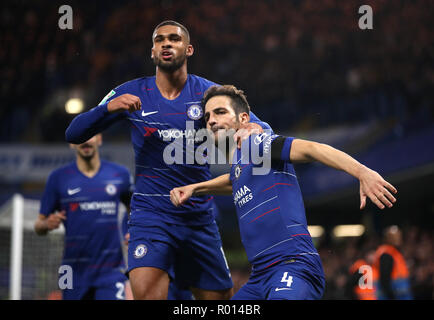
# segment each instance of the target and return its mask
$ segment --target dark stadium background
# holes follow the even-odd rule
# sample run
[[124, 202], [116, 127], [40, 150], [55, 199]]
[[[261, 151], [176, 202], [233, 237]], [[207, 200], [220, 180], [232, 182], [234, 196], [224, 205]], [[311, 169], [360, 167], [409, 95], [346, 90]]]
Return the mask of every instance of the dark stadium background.
[[[354, 178], [315, 164], [296, 167], [305, 200], [309, 225], [321, 225], [325, 233], [314, 241], [323, 260], [328, 285], [323, 299], [349, 299], [346, 287], [350, 263], [380, 243], [382, 228], [395, 223], [404, 231], [404, 245], [402, 251], [409, 265], [415, 299], [434, 299], [434, 285], [434, 63], [434, 3], [430, 0], [403, 1], [273, 0], [165, 1], [2, 1], [0, 16], [1, 33], [0, 60], [0, 138], [2, 154], [0, 163], [5, 169], [9, 149], [64, 145], [64, 131], [74, 115], [65, 113], [65, 101], [79, 95], [87, 108], [93, 107], [113, 88], [127, 80], [153, 74], [155, 69], [150, 60], [151, 36], [154, 27], [163, 20], [175, 19], [189, 28], [195, 53], [188, 63], [190, 72], [219, 83], [233, 84], [245, 91], [253, 110], [259, 118], [269, 123], [275, 132], [327, 143], [343, 150], [381, 174], [398, 189], [397, 202], [393, 208], [380, 211], [370, 204], [361, 212], [359, 208], [358, 184]], [[247, 279], [249, 268], [239, 238], [231, 198], [217, 197], [218, 218], [225, 249], [237, 288]], [[39, 199], [45, 181], [9, 180], [0, 175], [0, 199], [3, 204], [16, 191], [30, 198]], [[116, 125], [104, 134], [105, 145], [129, 145], [129, 129], [122, 125]], [[333, 227], [345, 224], [362, 224], [366, 228], [362, 236], [339, 238], [333, 236]], [[64, 3], [73, 8], [73, 30], [60, 30], [58, 26], [58, 9]], [[358, 8], [365, 4], [373, 7], [373, 30], [360, 30]]]

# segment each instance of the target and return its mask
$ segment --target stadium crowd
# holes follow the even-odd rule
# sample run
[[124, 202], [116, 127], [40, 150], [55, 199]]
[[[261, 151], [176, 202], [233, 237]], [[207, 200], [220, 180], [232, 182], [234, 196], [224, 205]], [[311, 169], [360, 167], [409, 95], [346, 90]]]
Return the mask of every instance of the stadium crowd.
[[[434, 78], [432, 42], [433, 34], [430, 28], [433, 5], [429, 0], [405, 1], [355, 1], [342, 3], [335, 0], [308, 0], [238, 1], [232, 0], [166, 1], [95, 1], [91, 3], [75, 1], [69, 3], [73, 10], [73, 30], [59, 30], [58, 25], [58, 7], [52, 1], [40, 1], [32, 3], [9, 1], [2, 10], [0, 18], [2, 46], [0, 50], [1, 78], [1, 141], [62, 141], [64, 130], [71, 117], [64, 113], [64, 103], [68, 96], [80, 91], [87, 107], [95, 105], [110, 89], [127, 80], [152, 73], [154, 68], [150, 60], [151, 32], [159, 21], [169, 18], [179, 20], [189, 28], [196, 53], [189, 63], [190, 72], [201, 75], [220, 83], [231, 83], [245, 90], [256, 113], [278, 130], [283, 130], [309, 123], [314, 127], [389, 117], [394, 117], [404, 121], [417, 112], [419, 127], [432, 120], [432, 97]], [[358, 26], [358, 8], [363, 4], [371, 4], [374, 14], [374, 29], [361, 31]]]

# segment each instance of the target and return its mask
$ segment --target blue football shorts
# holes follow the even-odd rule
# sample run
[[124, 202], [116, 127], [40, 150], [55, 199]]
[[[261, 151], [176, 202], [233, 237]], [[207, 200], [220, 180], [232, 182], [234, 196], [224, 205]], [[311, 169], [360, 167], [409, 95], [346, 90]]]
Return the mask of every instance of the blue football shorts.
[[324, 291], [325, 282], [323, 277], [309, 276], [308, 271], [301, 269], [300, 264], [294, 263], [288, 264], [280, 264], [258, 272], [253, 271], [248, 281], [232, 298], [232, 300], [316, 300], [321, 299]]
[[173, 224], [160, 221], [142, 221], [138, 225], [130, 222], [129, 227], [130, 238], [128, 246], [128, 272], [135, 268], [142, 267], [154, 267], [166, 271], [172, 279], [176, 279], [176, 283], [185, 288], [192, 287], [207, 290], [225, 290], [233, 287], [231, 276], [222, 247], [222, 243], [217, 225], [214, 220], [211, 224], [198, 226], [189, 226]]

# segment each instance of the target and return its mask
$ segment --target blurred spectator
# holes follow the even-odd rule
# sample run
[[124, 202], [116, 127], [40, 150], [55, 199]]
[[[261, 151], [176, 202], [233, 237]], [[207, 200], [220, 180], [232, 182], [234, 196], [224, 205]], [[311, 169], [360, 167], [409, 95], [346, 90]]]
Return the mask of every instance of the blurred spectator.
[[409, 272], [405, 259], [399, 250], [403, 242], [402, 233], [398, 226], [394, 225], [389, 227], [384, 230], [383, 243], [376, 249], [373, 267], [379, 275], [375, 278], [376, 294], [377, 298], [381, 300], [411, 300], [412, 298], [410, 283]]
[[371, 250], [366, 253], [362, 254], [362, 257], [358, 259], [350, 266], [349, 271], [349, 278], [347, 282], [347, 291], [346, 293], [347, 297], [351, 297], [352, 300], [377, 300], [373, 281], [374, 279], [374, 273], [373, 266], [375, 250]]

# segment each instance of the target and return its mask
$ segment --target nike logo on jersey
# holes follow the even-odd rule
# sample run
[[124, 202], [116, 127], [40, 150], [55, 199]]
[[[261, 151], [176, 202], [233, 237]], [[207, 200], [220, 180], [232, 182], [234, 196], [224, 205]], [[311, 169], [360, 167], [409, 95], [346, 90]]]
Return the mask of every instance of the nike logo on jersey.
[[79, 186], [78, 188], [72, 189], [68, 189], [67, 191], [68, 195], [73, 195], [81, 191], [81, 189]]
[[145, 113], [143, 110], [141, 115], [144, 117], [146, 117], [146, 116], [154, 114], [160, 112], [158, 111], [149, 112]]
[[275, 288], [275, 291], [288, 290], [292, 290], [292, 288]]

